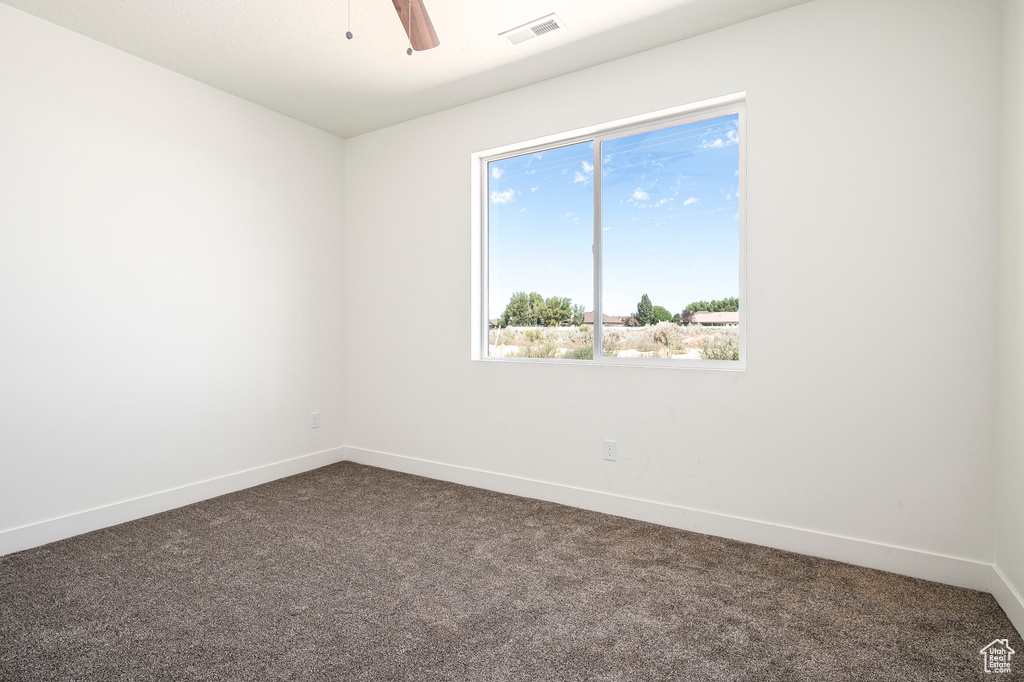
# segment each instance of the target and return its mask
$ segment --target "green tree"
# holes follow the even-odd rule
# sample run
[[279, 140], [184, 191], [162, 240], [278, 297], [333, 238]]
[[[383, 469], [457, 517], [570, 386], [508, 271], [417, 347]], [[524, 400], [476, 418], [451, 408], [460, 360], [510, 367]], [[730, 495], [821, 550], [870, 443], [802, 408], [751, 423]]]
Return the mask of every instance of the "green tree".
[[571, 325], [582, 325], [584, 321], [584, 306], [580, 304], [571, 306]]
[[734, 312], [739, 310], [739, 300], [735, 297], [731, 297], [718, 300], [694, 302], [685, 307], [685, 311], [696, 312], [706, 311], [707, 312]]
[[529, 302], [530, 306], [529, 313], [529, 321], [528, 326], [534, 326], [541, 323], [545, 315], [545, 300], [538, 292], [531, 292], [529, 296]]
[[661, 306], [653, 306], [653, 312], [655, 323], [658, 323], [672, 320], [672, 315], [669, 310]]
[[501, 317], [501, 322], [502, 326], [525, 326], [529, 325], [529, 296], [524, 292], [516, 292], [512, 296]]
[[653, 310], [653, 306], [648, 295], [645, 293], [638, 304], [636, 313], [634, 315], [636, 322], [636, 326], [646, 326], [655, 323], [655, 316]]
[[541, 320], [545, 326], [559, 326], [572, 320], [572, 310], [571, 299], [566, 297], [559, 297], [555, 296], [545, 300]]
[[545, 299], [538, 292], [516, 292], [512, 296], [499, 320], [499, 326], [513, 326], [528, 327], [540, 324], [547, 326], [560, 326], [564, 324], [578, 325], [583, 323], [583, 305], [573, 305], [570, 298], [557, 296]]
[[503, 326], [535, 326], [545, 311], [544, 298], [534, 291], [528, 295], [524, 292], [516, 292], [512, 296], [501, 318]]

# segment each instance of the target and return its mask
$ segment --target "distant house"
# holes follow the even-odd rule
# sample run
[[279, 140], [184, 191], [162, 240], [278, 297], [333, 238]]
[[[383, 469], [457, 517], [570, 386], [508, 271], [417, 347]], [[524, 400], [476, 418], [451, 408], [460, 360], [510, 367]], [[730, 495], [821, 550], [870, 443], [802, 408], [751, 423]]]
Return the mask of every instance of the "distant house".
[[739, 323], [739, 315], [738, 311], [722, 312], [714, 312], [701, 311], [693, 313], [691, 323], [698, 324], [705, 326], [737, 326]]
[[[603, 326], [624, 326], [626, 320], [631, 316], [607, 315], [602, 314], [602, 322]], [[584, 312], [583, 324], [592, 325], [594, 324], [594, 311]]]

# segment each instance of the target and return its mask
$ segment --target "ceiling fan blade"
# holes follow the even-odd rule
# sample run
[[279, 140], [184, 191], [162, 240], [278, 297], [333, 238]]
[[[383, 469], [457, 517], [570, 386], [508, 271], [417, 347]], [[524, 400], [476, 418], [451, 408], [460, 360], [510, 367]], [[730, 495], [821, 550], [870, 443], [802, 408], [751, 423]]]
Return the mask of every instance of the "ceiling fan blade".
[[[399, 16], [410, 41], [413, 50], [420, 51], [433, 48], [439, 46], [439, 40], [427, 12], [422, 0], [391, 0]], [[410, 20], [410, 9], [411, 11], [411, 23]]]

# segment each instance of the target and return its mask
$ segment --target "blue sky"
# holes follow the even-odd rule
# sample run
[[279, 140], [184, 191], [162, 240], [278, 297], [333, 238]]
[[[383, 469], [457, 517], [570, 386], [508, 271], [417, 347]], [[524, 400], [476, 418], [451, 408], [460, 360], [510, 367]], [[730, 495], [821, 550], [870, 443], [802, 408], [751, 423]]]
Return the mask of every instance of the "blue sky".
[[[602, 150], [602, 234], [604, 258], [603, 308], [604, 314], [630, 314], [643, 293], [675, 314], [693, 301], [738, 296], [738, 116], [729, 115], [605, 141]], [[593, 310], [593, 142], [586, 142], [488, 163], [489, 317], [499, 317], [513, 292], [534, 290], [545, 296], [567, 296]]]

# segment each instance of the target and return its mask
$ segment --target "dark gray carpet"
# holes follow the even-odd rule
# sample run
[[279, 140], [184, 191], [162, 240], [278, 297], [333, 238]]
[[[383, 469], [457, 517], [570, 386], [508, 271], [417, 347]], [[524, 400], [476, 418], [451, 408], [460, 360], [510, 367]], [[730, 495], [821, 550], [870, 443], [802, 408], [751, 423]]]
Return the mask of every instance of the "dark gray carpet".
[[[0, 558], [0, 680], [816, 680], [1019, 680], [1024, 669], [1024, 645], [991, 595], [771, 549], [349, 463], [343, 463], [176, 510]], [[996, 638], [1008, 637], [1021, 658], [1011, 675], [984, 675], [979, 649]]]

